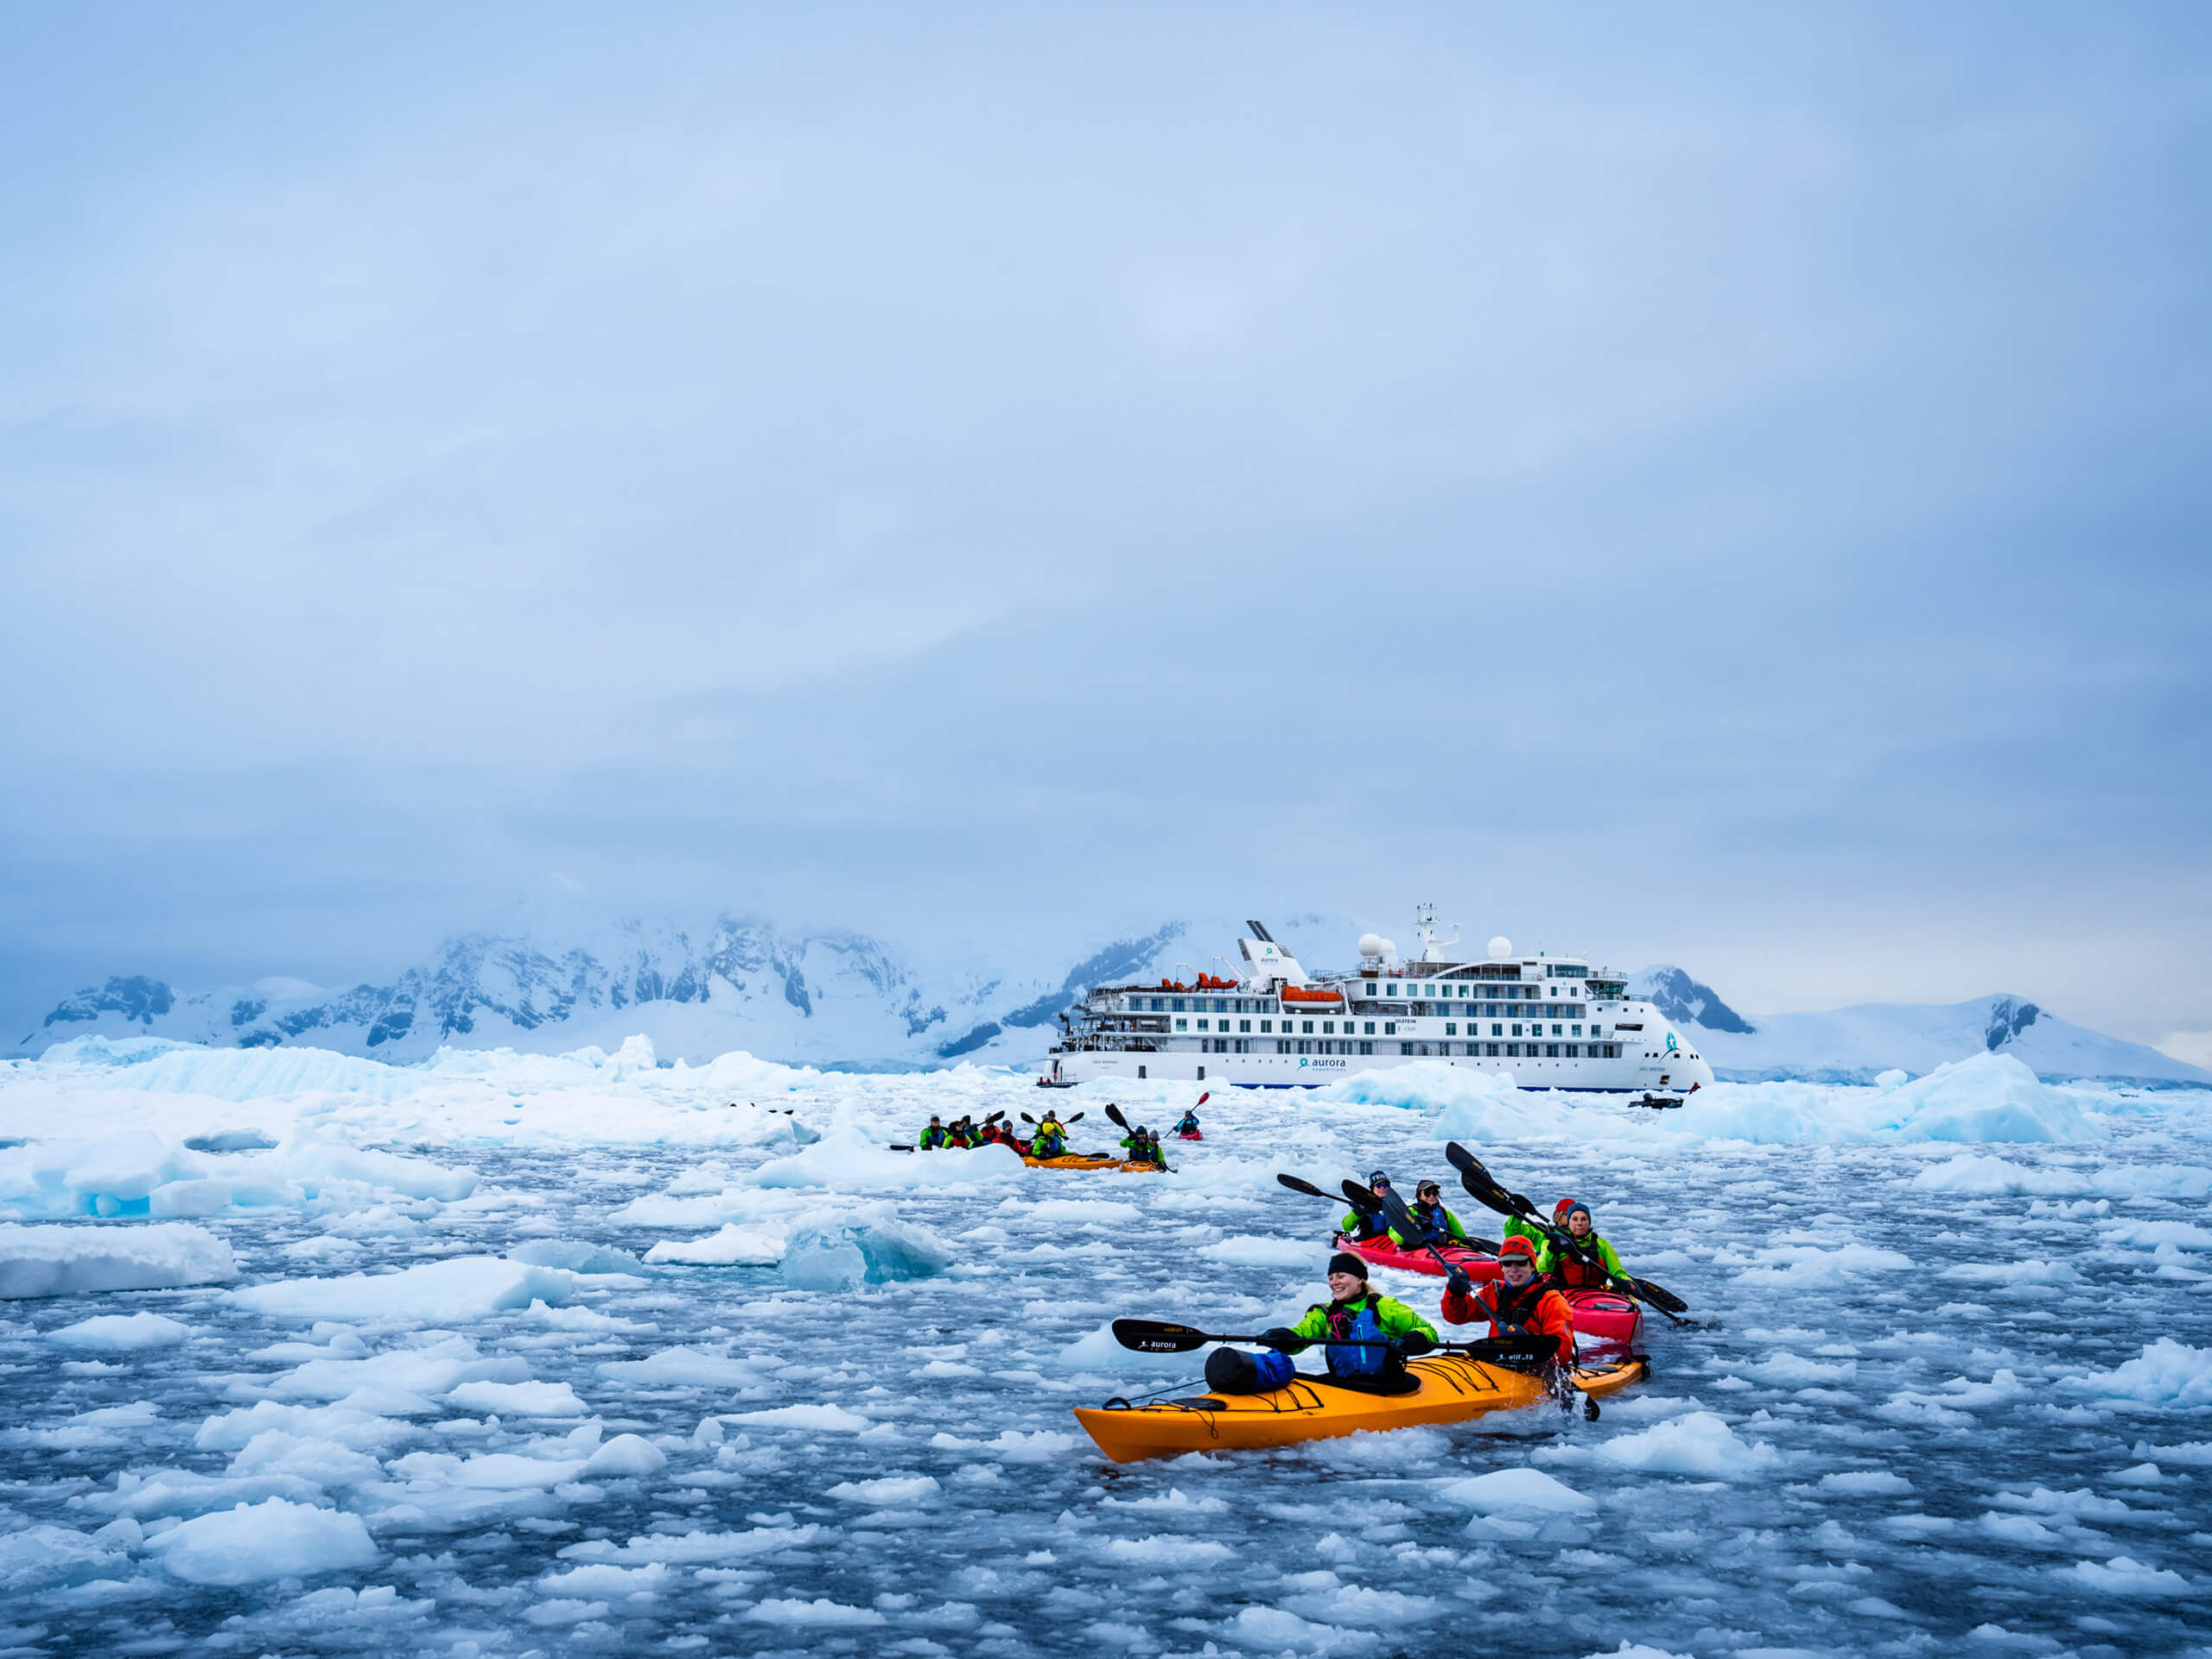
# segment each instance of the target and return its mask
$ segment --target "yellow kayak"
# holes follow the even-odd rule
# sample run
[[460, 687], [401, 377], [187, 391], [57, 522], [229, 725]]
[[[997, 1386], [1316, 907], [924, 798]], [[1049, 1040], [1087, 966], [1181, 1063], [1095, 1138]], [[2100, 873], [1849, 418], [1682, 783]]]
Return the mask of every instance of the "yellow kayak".
[[[1255, 1395], [1205, 1395], [1140, 1407], [1076, 1408], [1073, 1414], [1103, 1452], [1116, 1463], [1195, 1452], [1264, 1448], [1369, 1431], [1463, 1421], [1492, 1411], [1513, 1409], [1541, 1402], [1548, 1397], [1541, 1378], [1510, 1368], [1450, 1354], [1410, 1360], [1407, 1370], [1421, 1380], [1416, 1391], [1382, 1395], [1302, 1375], [1282, 1389]], [[1577, 1370], [1573, 1375], [1576, 1385], [1590, 1395], [1605, 1395], [1644, 1378], [1649, 1364], [1639, 1356], [1612, 1363]]]
[[1111, 1156], [1084, 1154], [1065, 1154], [1057, 1158], [1043, 1159], [1025, 1155], [1022, 1162], [1032, 1167], [1055, 1169], [1099, 1171], [1111, 1170], [1125, 1173], [1157, 1172], [1158, 1166], [1147, 1161], [1128, 1160]]

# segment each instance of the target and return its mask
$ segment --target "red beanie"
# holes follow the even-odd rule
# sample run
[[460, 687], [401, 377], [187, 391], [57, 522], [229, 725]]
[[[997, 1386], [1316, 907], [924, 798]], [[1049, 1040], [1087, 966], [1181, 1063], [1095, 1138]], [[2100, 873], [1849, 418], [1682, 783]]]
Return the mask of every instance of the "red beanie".
[[1569, 1211], [1575, 1207], [1576, 1201], [1571, 1198], [1562, 1198], [1555, 1204], [1554, 1212], [1554, 1223], [1563, 1225]]
[[1535, 1262], [1537, 1253], [1534, 1243], [1524, 1236], [1516, 1235], [1503, 1240], [1497, 1254], [1501, 1261], [1507, 1255], [1517, 1254], [1529, 1259], [1532, 1265]]

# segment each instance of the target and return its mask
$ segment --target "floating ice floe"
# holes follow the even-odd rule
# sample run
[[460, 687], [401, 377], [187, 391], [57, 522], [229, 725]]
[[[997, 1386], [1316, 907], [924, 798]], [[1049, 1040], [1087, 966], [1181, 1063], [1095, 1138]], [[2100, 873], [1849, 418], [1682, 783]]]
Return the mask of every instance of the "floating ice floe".
[[1018, 1154], [1005, 1145], [911, 1153], [894, 1152], [850, 1125], [839, 1125], [797, 1154], [766, 1164], [754, 1173], [754, 1183], [764, 1187], [822, 1187], [846, 1191], [923, 1188], [974, 1182], [1020, 1179], [1029, 1173]]
[[448, 1325], [480, 1319], [498, 1311], [528, 1307], [537, 1300], [556, 1307], [573, 1299], [576, 1275], [568, 1271], [490, 1256], [462, 1256], [426, 1263], [388, 1274], [354, 1274], [335, 1278], [289, 1279], [229, 1293], [235, 1302], [260, 1313], [295, 1319], [391, 1322], [418, 1325]]
[[238, 1275], [230, 1244], [200, 1227], [181, 1222], [131, 1225], [88, 1224], [34, 1225], [0, 1224], [0, 1300], [41, 1298], [111, 1291], [170, 1288], [228, 1281]]
[[189, 1339], [192, 1327], [176, 1320], [146, 1311], [134, 1313], [95, 1316], [48, 1332], [48, 1340], [66, 1347], [112, 1353], [140, 1351], [175, 1346]]

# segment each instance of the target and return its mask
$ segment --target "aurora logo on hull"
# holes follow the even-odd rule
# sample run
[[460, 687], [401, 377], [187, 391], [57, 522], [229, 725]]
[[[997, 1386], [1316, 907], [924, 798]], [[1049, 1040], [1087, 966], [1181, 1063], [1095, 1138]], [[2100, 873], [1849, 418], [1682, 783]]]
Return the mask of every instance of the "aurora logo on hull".
[[1300, 1069], [1345, 1069], [1349, 1062], [1340, 1058], [1315, 1058], [1309, 1057], [1301, 1057], [1299, 1063]]
[[1678, 1042], [1676, 1034], [1671, 1031], [1667, 1033], [1665, 1039], [1665, 1052], [1670, 1055], [1678, 1052]]

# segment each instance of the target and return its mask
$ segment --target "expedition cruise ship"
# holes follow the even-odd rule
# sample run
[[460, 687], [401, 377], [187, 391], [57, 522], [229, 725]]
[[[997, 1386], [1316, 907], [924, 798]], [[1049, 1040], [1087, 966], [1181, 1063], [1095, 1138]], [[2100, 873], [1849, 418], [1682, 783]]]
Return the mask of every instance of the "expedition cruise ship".
[[1625, 978], [1576, 957], [1516, 956], [1508, 939], [1492, 938], [1484, 961], [1449, 961], [1443, 953], [1459, 940], [1438, 941], [1433, 906], [1417, 911], [1418, 960], [1402, 963], [1392, 943], [1369, 933], [1357, 942], [1363, 965], [1354, 973], [1313, 978], [1258, 921], [1237, 944], [1247, 972], [1242, 981], [1202, 974], [1194, 982], [1092, 988], [1079, 1007], [1062, 1015], [1063, 1038], [1049, 1052], [1045, 1083], [1070, 1084], [1105, 1078], [1163, 1079], [1260, 1087], [1317, 1086], [1348, 1075], [1426, 1059], [1510, 1076], [1520, 1087], [1679, 1096], [1713, 1081], [1711, 1067], [1649, 1003], [1630, 999]]

